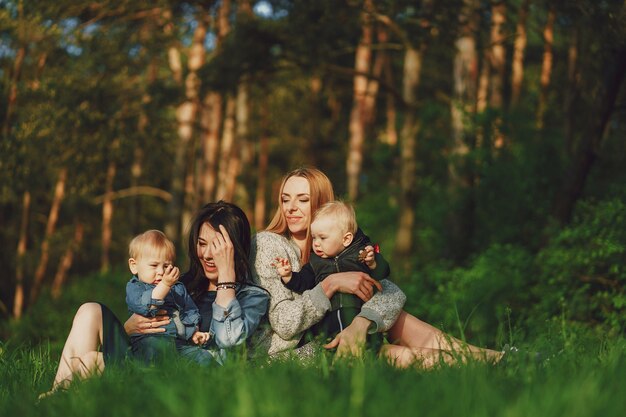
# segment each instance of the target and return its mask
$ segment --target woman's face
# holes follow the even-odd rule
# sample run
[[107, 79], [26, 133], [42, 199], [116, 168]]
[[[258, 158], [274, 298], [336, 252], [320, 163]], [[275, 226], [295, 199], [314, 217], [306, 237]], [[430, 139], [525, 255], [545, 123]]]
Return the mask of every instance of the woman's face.
[[196, 245], [197, 255], [203, 268], [204, 274], [209, 281], [216, 281], [218, 277], [218, 270], [214, 261], [212, 252], [211, 251], [211, 244], [217, 235], [219, 233], [208, 223], [203, 223], [200, 229], [198, 240]]
[[281, 208], [286, 219], [290, 233], [295, 237], [305, 237], [310, 224], [311, 216], [311, 208], [310, 185], [306, 178], [296, 176], [292, 176], [286, 181], [281, 194]]

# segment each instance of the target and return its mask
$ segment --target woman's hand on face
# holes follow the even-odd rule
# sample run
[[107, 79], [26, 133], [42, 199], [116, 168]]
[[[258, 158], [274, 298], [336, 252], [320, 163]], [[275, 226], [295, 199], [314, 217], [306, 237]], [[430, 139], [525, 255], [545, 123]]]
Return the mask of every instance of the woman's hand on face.
[[124, 328], [127, 334], [152, 334], [165, 332], [166, 330], [164, 326], [170, 323], [170, 319], [165, 310], [160, 310], [154, 318], [144, 316], [134, 313], [129, 318], [124, 324]]
[[234, 266], [234, 247], [226, 229], [223, 225], [219, 225], [219, 232], [210, 244], [213, 258], [218, 271], [218, 282], [233, 282], [236, 280]]
[[332, 297], [335, 292], [340, 292], [354, 294], [366, 303], [373, 296], [374, 292], [373, 288], [376, 287], [380, 291], [382, 291], [382, 287], [379, 282], [372, 278], [366, 273], [359, 271], [353, 271], [351, 272], [344, 272], [332, 274], [322, 281], [322, 287], [328, 298]]
[[347, 327], [342, 331], [329, 343], [323, 346], [327, 349], [332, 349], [336, 348], [336, 357], [352, 356], [359, 357], [363, 354], [366, 341], [367, 331], [371, 323], [369, 320], [362, 317], [357, 316], [348, 327]]

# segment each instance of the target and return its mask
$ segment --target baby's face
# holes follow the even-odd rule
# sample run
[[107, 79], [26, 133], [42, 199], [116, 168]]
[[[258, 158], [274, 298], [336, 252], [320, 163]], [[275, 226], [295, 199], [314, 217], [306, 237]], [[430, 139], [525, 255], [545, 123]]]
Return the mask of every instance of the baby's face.
[[137, 259], [133, 258], [129, 259], [129, 266], [132, 273], [136, 275], [142, 282], [150, 284], [158, 284], [162, 279], [166, 267], [172, 264], [173, 260], [166, 256], [165, 251], [153, 248], [145, 250]]
[[331, 258], [336, 256], [344, 250], [346, 245], [344, 246], [346, 233], [342, 229], [336, 220], [326, 216], [323, 216], [315, 219], [311, 225], [311, 233], [313, 241], [312, 246], [314, 253], [323, 258]]

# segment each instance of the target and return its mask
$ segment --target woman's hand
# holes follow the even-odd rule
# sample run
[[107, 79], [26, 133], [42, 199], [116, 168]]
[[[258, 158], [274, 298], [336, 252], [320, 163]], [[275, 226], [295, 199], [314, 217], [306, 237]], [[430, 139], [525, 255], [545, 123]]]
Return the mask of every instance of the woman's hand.
[[360, 357], [363, 353], [368, 329], [371, 323], [368, 319], [358, 316], [357, 316], [348, 327], [347, 327], [342, 331], [329, 343], [323, 346], [324, 348], [329, 349], [337, 348], [336, 357], [351, 356]]
[[354, 271], [350, 272], [344, 272], [332, 274], [322, 281], [322, 288], [329, 299], [337, 292], [349, 293], [355, 295], [365, 302], [367, 302], [373, 296], [374, 292], [373, 288], [376, 287], [380, 291], [382, 291], [382, 287], [379, 282], [370, 277], [368, 274], [358, 271]]
[[236, 280], [234, 265], [234, 247], [226, 229], [223, 225], [219, 225], [219, 229], [220, 233], [217, 233], [216, 236], [211, 243], [211, 252], [218, 271], [218, 282], [235, 282]]
[[124, 324], [124, 328], [127, 334], [153, 334], [165, 332], [166, 330], [164, 326], [170, 323], [170, 319], [165, 310], [160, 310], [154, 318], [145, 317], [136, 313], [132, 314]]

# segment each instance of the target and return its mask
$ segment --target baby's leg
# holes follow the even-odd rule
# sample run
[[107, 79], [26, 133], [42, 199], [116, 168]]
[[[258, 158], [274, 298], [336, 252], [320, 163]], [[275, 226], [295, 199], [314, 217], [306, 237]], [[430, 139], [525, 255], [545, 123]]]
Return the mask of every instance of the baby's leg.
[[71, 330], [65, 343], [55, 378], [53, 384], [52, 391], [65, 387], [72, 381], [74, 375], [78, 375], [81, 377], [87, 377], [96, 372], [101, 372], [104, 368], [104, 363], [102, 355], [98, 350], [102, 342], [102, 313], [100, 305], [96, 303], [87, 303], [80, 306], [74, 318]]

